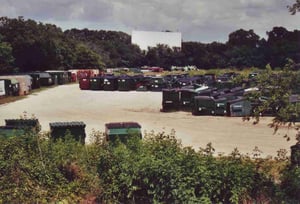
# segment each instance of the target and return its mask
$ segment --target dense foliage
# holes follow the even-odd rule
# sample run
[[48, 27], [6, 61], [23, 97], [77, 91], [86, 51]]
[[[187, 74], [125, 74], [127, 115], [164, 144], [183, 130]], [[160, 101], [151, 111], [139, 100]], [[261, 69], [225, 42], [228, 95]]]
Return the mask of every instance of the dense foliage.
[[[273, 71], [270, 65], [267, 65], [265, 69], [261, 71], [256, 79], [256, 86], [259, 90], [248, 95], [249, 100], [251, 100], [254, 104], [258, 104], [254, 108], [254, 113], [255, 123], [259, 122], [260, 116], [270, 114], [274, 117], [270, 127], [274, 128], [275, 132], [281, 127], [295, 128], [298, 132], [298, 124], [300, 117], [300, 100], [298, 95], [300, 92], [299, 86], [300, 82], [300, 74], [297, 70], [297, 66], [293, 61], [289, 59], [287, 64], [279, 71]], [[296, 134], [296, 139], [300, 142], [300, 135]], [[291, 135], [284, 135], [289, 140]]]
[[125, 144], [117, 142], [113, 145], [103, 143], [103, 134], [95, 133], [90, 144], [84, 146], [73, 140], [69, 134], [64, 141], [60, 140], [55, 142], [49, 140], [47, 134], [38, 134], [29, 133], [23, 136], [7, 138], [0, 137], [0, 203], [45, 203], [62, 201], [71, 203], [79, 202], [130, 203], [214, 203], [267, 202], [300, 202], [298, 193], [300, 180], [298, 168], [290, 169], [285, 153], [273, 159], [261, 159], [256, 156], [242, 155], [236, 149], [228, 156], [215, 156], [213, 147], [209, 144], [197, 152], [189, 147], [182, 147], [181, 143], [175, 138], [174, 133], [146, 133], [144, 140], [140, 140], [134, 137]]
[[[1, 44], [6, 43], [6, 47], [11, 47], [10, 55], [8, 59], [15, 59], [13, 66], [19, 68], [20, 73], [29, 71], [55, 69], [86, 68], [97, 68], [101, 69], [104, 65], [100, 56], [82, 44], [76, 41], [67, 38], [60, 28], [56, 27], [55, 25], [38, 23], [33, 20], [24, 20], [21, 16], [17, 19], [10, 19], [6, 17], [0, 17], [0, 34], [2, 37], [0, 40]], [[0, 66], [0, 73], [6, 71], [6, 66], [4, 67]], [[12, 65], [12, 60], [10, 60], [8, 64]], [[0, 49], [3, 50], [2, 45]]]
[[227, 43], [214, 42], [206, 44], [199, 42], [182, 42], [182, 50], [172, 49], [164, 45], [160, 45], [150, 48], [145, 52], [141, 52], [138, 47], [130, 44], [130, 36], [122, 32], [102, 31], [77, 30], [75, 29], [64, 31], [67, 35], [82, 42], [106, 59], [106, 64], [112, 67], [119, 66], [133, 66], [137, 67], [142, 65], [157, 66], [170, 69], [172, 65], [179, 66], [193, 65], [203, 69], [234, 67], [238, 68], [251, 67], [258, 67], [263, 68], [269, 63], [274, 67], [282, 67], [286, 62], [287, 58], [293, 59], [295, 62], [300, 63], [300, 49], [299, 45], [300, 37], [300, 30], [289, 31], [282, 27], [274, 27], [271, 31], [267, 32], [268, 38], [263, 40], [252, 30], [246, 30], [240, 29], [229, 34]]
[[2, 42], [2, 38], [3, 38], [0, 34], [0, 74], [1, 72], [4, 73], [9, 72], [13, 65], [14, 59], [12, 55], [12, 48], [10, 44], [6, 42]]
[[182, 50], [172, 49], [164, 45], [160, 45], [150, 48], [146, 51], [141, 51], [138, 46], [131, 44], [131, 36], [122, 32], [100, 30], [96, 31], [85, 29], [81, 30], [75, 29], [67, 30], [63, 32], [59, 27], [49, 24], [38, 23], [33, 20], [21, 18], [13, 19], [5, 17], [0, 17], [0, 43], [0, 73], [11, 72], [17, 71], [16, 67], [21, 72], [36, 70], [83, 68], [124, 67], [139, 67], [144, 65], [155, 66], [159, 66], [168, 69], [173, 65], [178, 66], [194, 65], [203, 69], [234, 67], [241, 69], [247, 67], [256, 67], [263, 68], [269, 63], [274, 67], [281, 67], [286, 63], [286, 59], [289, 58], [299, 64], [300, 56], [300, 30], [289, 31], [282, 27], [275, 27], [270, 31], [267, 32], [267, 39], [261, 38], [252, 30], [248, 30], [240, 29], [229, 34], [228, 41], [224, 43], [218, 42], [214, 42], [205, 44], [200, 42], [182, 42]]

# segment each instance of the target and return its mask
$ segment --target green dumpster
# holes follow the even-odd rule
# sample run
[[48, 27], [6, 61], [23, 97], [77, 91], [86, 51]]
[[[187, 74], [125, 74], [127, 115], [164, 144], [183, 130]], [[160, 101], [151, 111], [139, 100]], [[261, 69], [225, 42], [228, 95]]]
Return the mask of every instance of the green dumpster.
[[118, 79], [118, 90], [121, 91], [130, 91], [135, 89], [135, 79], [133, 77], [127, 76], [120, 76]]
[[90, 79], [90, 90], [103, 90], [104, 80], [104, 78], [102, 77], [93, 77], [91, 78]]
[[192, 110], [192, 114], [195, 115], [219, 115], [224, 116], [226, 113], [226, 107], [227, 99], [225, 98], [220, 98], [216, 99], [210, 96], [195, 96]]
[[83, 144], [85, 143], [85, 139], [86, 135], [85, 130], [86, 125], [82, 122], [56, 122], [48, 124], [50, 125], [50, 131], [51, 139], [55, 140], [60, 139], [58, 138], [64, 139], [67, 133], [71, 133], [69, 134], [77, 141], [82, 143]]
[[252, 111], [251, 101], [250, 103], [250, 101], [245, 99], [246, 98], [239, 98], [237, 99], [228, 101], [227, 106], [227, 115], [233, 117], [239, 117], [250, 116]]
[[109, 123], [105, 124], [105, 133], [107, 141], [112, 142], [116, 142], [114, 141], [118, 140], [124, 143], [125, 142], [131, 137], [133, 136], [137, 136], [142, 139], [141, 126], [139, 123], [133, 122], [118, 122], [116, 123]]
[[172, 111], [179, 110], [180, 106], [180, 91], [177, 89], [163, 89], [162, 92], [162, 110], [160, 110], [164, 112], [167, 111]]

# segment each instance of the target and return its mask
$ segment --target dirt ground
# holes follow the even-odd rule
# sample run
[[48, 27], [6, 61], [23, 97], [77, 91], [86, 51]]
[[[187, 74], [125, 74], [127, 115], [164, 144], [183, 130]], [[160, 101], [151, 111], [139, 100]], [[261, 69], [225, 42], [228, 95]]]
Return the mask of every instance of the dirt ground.
[[[196, 150], [200, 147], [205, 147], [207, 143], [211, 142], [217, 153], [222, 153], [229, 154], [236, 146], [240, 152], [252, 154], [256, 145], [262, 152], [261, 156], [264, 157], [269, 155], [276, 156], [279, 149], [288, 149], [296, 142], [292, 141], [288, 142], [282, 137], [288, 130], [282, 130], [275, 135], [273, 134], [273, 130], [266, 125], [271, 122], [271, 118], [262, 118], [258, 125], [253, 125], [252, 122], [243, 122], [241, 118], [220, 117], [208, 116], [194, 116], [190, 113], [186, 112], [160, 113], [162, 94], [159, 92], [128, 92], [86, 91], [80, 90], [78, 84], [71, 84], [48, 89], [44, 91], [32, 94], [26, 98], [9, 104], [0, 105], [0, 125], [5, 125], [4, 119], [10, 119], [19, 118], [25, 110], [28, 115], [34, 114], [39, 120], [42, 126], [42, 131], [49, 131], [49, 122], [59, 122], [82, 121], [87, 125], [86, 130], [87, 135], [89, 135], [94, 130], [104, 131], [104, 124], [110, 122], [119, 122], [132, 121], [139, 122], [142, 126], [143, 131], [149, 132], [152, 130], [159, 132], [164, 131], [169, 134], [173, 128], [176, 132], [176, 137], [179, 138], [184, 146], [193, 146]], [[294, 139], [295, 132], [290, 130], [289, 133]], [[87, 136], [86, 140], [90, 140]]]

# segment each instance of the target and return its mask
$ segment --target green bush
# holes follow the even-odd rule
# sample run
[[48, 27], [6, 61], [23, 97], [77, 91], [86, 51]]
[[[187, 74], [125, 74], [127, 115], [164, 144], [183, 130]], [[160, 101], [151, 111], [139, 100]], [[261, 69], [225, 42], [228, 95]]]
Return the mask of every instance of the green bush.
[[299, 203], [300, 201], [300, 193], [299, 195], [300, 189], [300, 167], [296, 166], [298, 167], [289, 167], [283, 171], [281, 187], [282, 192], [284, 193], [285, 199], [289, 200], [289, 203]]
[[183, 148], [181, 144], [174, 136], [163, 133], [153, 134], [146, 135], [145, 141], [136, 143], [134, 149], [130, 146], [122, 144], [114, 148], [109, 148], [106, 155], [102, 155], [99, 164], [98, 172], [103, 183], [102, 184], [105, 190], [103, 199], [117, 201], [124, 203], [201, 203], [205, 201], [209, 203], [239, 203], [240, 201], [250, 199], [255, 200], [255, 197], [263, 193], [268, 194], [264, 190], [269, 181], [267, 177], [257, 171], [254, 161], [244, 158], [226, 157], [214, 158], [211, 153], [212, 147], [210, 146], [199, 152], [187, 147]]
[[99, 180], [95, 171], [88, 169], [88, 162], [86, 159], [86, 148], [79, 143], [71, 139], [63, 141], [60, 140], [55, 143], [40, 135], [34, 134], [26, 134], [28, 135], [0, 139], [0, 203], [46, 203], [64, 200], [73, 201], [78, 201], [91, 192], [100, 190]]
[[0, 203], [53, 203], [62, 201], [66, 203], [92, 202], [105, 203], [241, 203], [245, 202], [252, 203], [298, 203], [300, 199], [297, 193], [300, 189], [300, 173], [299, 168], [289, 168], [288, 161], [284, 155], [276, 159], [262, 159], [258, 157], [251, 158], [246, 155], [242, 155], [235, 149], [229, 156], [214, 156], [214, 149], [211, 143], [197, 151], [189, 147], [183, 147], [180, 141], [176, 139], [174, 131], [169, 134], [163, 133], [146, 133], [143, 140], [133, 137], [124, 143], [118, 142], [111, 144], [106, 144], [103, 133], [93, 132], [91, 144], [83, 145], [74, 140], [71, 135], [66, 135], [64, 140], [51, 141], [47, 134], [41, 135], [34, 133], [16, 137], [0, 138]]

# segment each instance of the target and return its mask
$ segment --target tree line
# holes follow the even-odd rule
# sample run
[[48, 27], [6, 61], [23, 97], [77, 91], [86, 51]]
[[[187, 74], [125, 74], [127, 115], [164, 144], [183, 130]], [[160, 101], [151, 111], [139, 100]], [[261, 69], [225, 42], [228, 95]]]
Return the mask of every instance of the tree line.
[[252, 29], [248, 30], [240, 29], [229, 34], [228, 41], [224, 43], [220, 42], [205, 43], [197, 42], [182, 42], [182, 46], [181, 50], [171, 48], [165, 45], [158, 45], [147, 50], [143, 51], [136, 45], [131, 44], [131, 36], [123, 32], [109, 31], [99, 30], [99, 31], [84, 29], [73, 29], [64, 31], [55, 25], [49, 24], [44, 24], [30, 19], [26, 20], [22, 17], [16, 18], [0, 17], [0, 73], [7, 73], [57, 69], [86, 68], [123, 67], [158, 66], [168, 69], [173, 65], [178, 66], [194, 65], [203, 69], [232, 67], [241, 69], [247, 67], [253, 67], [264, 68], [268, 63], [273, 67], [283, 67], [287, 59], [291, 59], [296, 63], [300, 63], [300, 30], [289, 31], [283, 27], [275, 27], [270, 31], [267, 32], [267, 39], [262, 38], [256, 34]]

